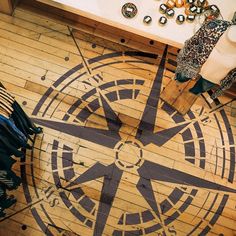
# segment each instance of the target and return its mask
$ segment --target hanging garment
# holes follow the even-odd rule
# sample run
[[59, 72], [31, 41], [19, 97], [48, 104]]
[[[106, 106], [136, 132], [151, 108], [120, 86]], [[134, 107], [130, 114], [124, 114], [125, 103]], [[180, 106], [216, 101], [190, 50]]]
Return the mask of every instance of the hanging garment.
[[228, 75], [230, 71], [236, 68], [236, 43], [229, 40], [228, 37], [229, 32], [232, 30], [236, 32], [236, 25], [233, 25], [226, 30], [217, 43], [205, 63], [203, 64], [199, 73], [202, 77], [209, 81], [218, 85], [220, 85], [220, 81]]
[[12, 195], [8, 196], [6, 191], [17, 189], [21, 183], [21, 179], [11, 170], [13, 165], [17, 161], [11, 157], [13, 155], [16, 157], [23, 157], [24, 153], [21, 149], [31, 149], [31, 147], [28, 143], [28, 139], [33, 140], [29, 135], [37, 134], [42, 132], [42, 128], [36, 127], [20, 106], [15, 100], [13, 96], [7, 91], [0, 82], [0, 218], [5, 216], [4, 210], [9, 207], [17, 201]]
[[[225, 35], [228, 28], [234, 24], [228, 21], [220, 20], [213, 20], [205, 23], [203, 25], [197, 32], [193, 37], [186, 41], [184, 47], [180, 52], [177, 58], [177, 66], [175, 79], [181, 82], [185, 82], [193, 78], [199, 79], [198, 81], [190, 91], [195, 94], [203, 93], [204, 92], [215, 87], [216, 84], [220, 84], [220, 86], [223, 86], [223, 82], [219, 82], [223, 79], [226, 81], [233, 83], [234, 79], [232, 78], [232, 74], [227, 73], [230, 69], [235, 68], [235, 64], [226, 55], [227, 62], [225, 67], [221, 64], [221, 72], [217, 74], [217, 78], [215, 78], [213, 74], [211, 75], [210, 69], [208, 70], [210, 64], [214, 65], [214, 56], [217, 56], [219, 65], [223, 58], [217, 55], [217, 45], [221, 46], [220, 45], [224, 40]], [[211, 98], [215, 98], [223, 93], [220, 92], [230, 87], [225, 86], [216, 91], [219, 92], [213, 94]]]
[[1, 170], [0, 168], [0, 184], [4, 185], [6, 188], [6, 189], [10, 190], [17, 189], [17, 187], [21, 184], [21, 180], [20, 177], [17, 176], [14, 172], [10, 170], [11, 171]]
[[12, 119], [8, 119], [5, 117], [1, 115], [0, 116], [0, 133], [4, 133], [7, 137], [8, 135], [10, 140], [11, 138], [13, 142], [17, 142], [15, 143], [20, 146], [25, 147], [27, 146], [27, 139], [23, 133], [16, 127], [13, 120]]
[[0, 185], [0, 217], [4, 217], [6, 214], [5, 215], [4, 210], [10, 207], [14, 204], [16, 203], [16, 198], [12, 195], [8, 196], [6, 193], [6, 187], [1, 184]]
[[23, 132], [25, 136], [29, 137], [29, 135], [38, 134], [42, 132], [42, 128], [40, 127], [36, 127], [34, 124], [26, 114], [17, 102], [16, 101], [12, 104], [13, 110], [11, 117], [14, 121], [18, 129], [19, 129]]
[[3, 169], [8, 171], [9, 169], [10, 171], [13, 165], [16, 161], [16, 160], [11, 157], [11, 154], [5, 150], [4, 151], [3, 147], [0, 147], [0, 169]]
[[[24, 111], [20, 106], [15, 100], [13, 96], [8, 92], [7, 91], [1, 82], [0, 83], [0, 95], [1, 93], [4, 97], [4, 98], [9, 104], [3, 103], [5, 104], [2, 104], [3, 109], [8, 110], [10, 109], [10, 116], [14, 122], [14, 123], [19, 130], [28, 138], [30, 138], [30, 135], [42, 133], [42, 128], [40, 127], [36, 127], [29, 117], [28, 117]], [[3, 101], [1, 95], [0, 97], [0, 109], [1, 107], [1, 101]], [[10, 104], [11, 106], [9, 107], [10, 106], [6, 106]]]
[[31, 146], [27, 143], [27, 139], [21, 131], [15, 126], [14, 122], [9, 119], [5, 118], [4, 116], [0, 115], [0, 147], [2, 146], [1, 144], [3, 144], [3, 148], [7, 149], [8, 150], [10, 155], [22, 156], [23, 154], [22, 152], [18, 150], [18, 149], [22, 147], [26, 148], [31, 149]]
[[184, 47], [180, 51], [177, 58], [177, 63], [176, 74], [181, 73], [181, 75], [190, 79], [192, 78], [196, 78], [198, 75], [202, 66], [206, 61], [215, 46], [222, 35], [227, 30], [229, 26], [233, 25], [233, 23], [228, 21], [220, 20], [211, 20], [213, 21], [208, 21], [202, 25], [202, 27], [197, 31], [195, 35], [185, 42]]
[[0, 217], [3, 217], [7, 214], [5, 213], [4, 212], [5, 208], [3, 204], [5, 203], [6, 197], [6, 190], [2, 185], [1, 183], [0, 186]]
[[20, 147], [13, 144], [12, 143], [7, 137], [0, 134], [0, 148], [3, 150], [7, 150], [10, 155], [13, 155], [17, 157], [21, 157], [25, 154], [22, 151], [18, 150], [19, 148]]
[[214, 92], [211, 96], [212, 99], [214, 99], [222, 95], [224, 91], [230, 88], [233, 84], [234, 83], [236, 82], [236, 68], [231, 71], [230, 72], [227, 76], [227, 77], [222, 80], [221, 79], [220, 86], [215, 92], [214, 90]]
[[[12, 195], [8, 196], [7, 194], [6, 196], [3, 197], [5, 198], [0, 199], [0, 209], [2, 209], [2, 211], [10, 207], [17, 202], [16, 198]], [[6, 214], [2, 215], [5, 216], [5, 215]], [[1, 211], [0, 214], [1, 216]]]

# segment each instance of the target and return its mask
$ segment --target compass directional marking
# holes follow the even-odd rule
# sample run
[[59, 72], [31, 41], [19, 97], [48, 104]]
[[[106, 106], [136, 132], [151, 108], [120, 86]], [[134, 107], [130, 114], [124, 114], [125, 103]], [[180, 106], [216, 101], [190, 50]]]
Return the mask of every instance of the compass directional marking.
[[159, 212], [156, 200], [155, 198], [153, 189], [151, 183], [150, 179], [140, 178], [140, 179], [137, 184], [137, 188], [143, 197], [147, 202], [156, 214], [161, 221], [161, 219], [160, 212]]
[[188, 185], [194, 187], [210, 189], [218, 191], [223, 191], [232, 193], [236, 193], [236, 189], [230, 188], [231, 187], [227, 187], [223, 184], [220, 184], [209, 181], [195, 176], [178, 170], [173, 169], [154, 163], [147, 161], [145, 161], [143, 165], [140, 167], [138, 171], [141, 177], [148, 179], [150, 179], [167, 182], [177, 184], [184, 185]]
[[97, 163], [94, 165], [73, 181], [68, 185], [65, 187], [68, 188], [73, 189], [77, 187], [76, 185], [82, 184], [82, 183], [97, 179], [105, 176], [106, 175], [109, 168], [109, 166], [104, 166], [104, 165], [100, 163]]
[[116, 195], [123, 172], [122, 170], [118, 169], [118, 167], [114, 164], [112, 164], [109, 169], [108, 175], [108, 179], [106, 176], [104, 179], [101, 195], [101, 196], [98, 209], [97, 217], [95, 225], [94, 234], [92, 235], [97, 236], [102, 236], [110, 211], [112, 207], [113, 202]]
[[121, 139], [120, 135], [110, 130], [106, 130], [100, 129], [81, 126], [79, 126], [75, 124], [70, 124], [56, 121], [44, 120], [46, 119], [32, 118], [33, 122], [43, 126], [46, 127], [51, 128], [58, 131], [83, 139], [105, 146], [109, 148], [114, 148], [115, 146]]
[[122, 170], [118, 169], [118, 168], [114, 163], [108, 166], [105, 166], [99, 163], [96, 163], [95, 165], [86, 171], [75, 180], [71, 183], [65, 187], [70, 189], [79, 187], [77, 185], [102, 177], [104, 177], [103, 185], [100, 199], [99, 204], [96, 222], [94, 232], [94, 236], [100, 236], [103, 234], [104, 228], [112, 206], [116, 193], [118, 189], [119, 185], [123, 172]]
[[137, 140], [141, 135], [143, 130], [147, 130], [151, 132], [153, 132], [154, 131], [155, 121], [157, 114], [158, 105], [160, 96], [162, 80], [163, 78], [165, 64], [168, 48], [168, 46], [166, 46], [159, 66], [158, 69], [156, 76], [153, 83], [151, 91], [148, 98], [147, 103], [142, 116], [138, 129], [136, 136]]
[[147, 145], [151, 143], [158, 145], [156, 146], [161, 146], [163, 145], [169, 140], [190, 124], [190, 122], [174, 127], [154, 133], [155, 121], [155, 120], [157, 116], [157, 112], [160, 95], [165, 63], [168, 49], [167, 45], [166, 47], [161, 60], [150, 94], [145, 108], [142, 116], [136, 136], [137, 139], [141, 141], [144, 145]]
[[192, 122], [190, 122], [180, 125], [167, 129], [157, 132], [153, 134], [154, 133], [146, 132], [144, 131], [139, 139], [143, 144], [143, 145], [147, 145], [151, 143], [155, 144], [160, 147], [161, 146], [162, 146], [173, 137], [190, 124]]
[[120, 128], [121, 128], [122, 124], [121, 120], [119, 118], [110, 106], [102, 94], [100, 92], [101, 103], [102, 101], [102, 106], [104, 110], [105, 116], [109, 130], [110, 130], [114, 131], [118, 133]]

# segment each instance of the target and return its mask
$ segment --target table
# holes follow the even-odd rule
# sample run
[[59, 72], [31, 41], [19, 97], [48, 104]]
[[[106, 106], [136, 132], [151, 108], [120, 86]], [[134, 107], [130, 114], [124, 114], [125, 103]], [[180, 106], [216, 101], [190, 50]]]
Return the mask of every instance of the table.
[[[197, 22], [191, 23], [186, 22], [182, 25], [176, 24], [175, 19], [170, 19], [165, 27], [158, 24], [158, 21], [161, 15], [159, 8], [160, 4], [166, 2], [165, 0], [94, 0], [36, 0], [38, 1], [80, 15], [130, 32], [180, 48], [183, 46], [184, 41], [192, 36], [198, 27]], [[231, 20], [236, 9], [236, 0], [209, 0], [209, 4], [216, 4], [220, 9], [224, 19]], [[125, 19], [121, 13], [121, 7], [127, 2], [132, 2], [138, 7], [138, 14], [132, 19]], [[147, 25], [143, 23], [143, 17], [149, 15], [152, 17], [153, 21], [151, 25]], [[176, 9], [176, 15], [184, 12], [184, 8]]]

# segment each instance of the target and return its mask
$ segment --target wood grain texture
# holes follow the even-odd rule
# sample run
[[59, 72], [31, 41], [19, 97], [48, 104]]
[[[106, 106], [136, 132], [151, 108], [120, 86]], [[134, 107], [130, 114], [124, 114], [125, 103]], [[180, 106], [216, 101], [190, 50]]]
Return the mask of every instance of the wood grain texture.
[[[134, 36], [131, 40], [134, 44], [121, 44], [119, 32], [111, 33], [104, 27], [93, 25], [93, 30], [87, 29], [82, 23], [76, 27], [71, 23], [50, 17], [44, 13], [27, 5], [22, 5], [15, 10], [13, 17], [0, 13], [0, 80], [22, 106], [28, 114], [44, 127], [44, 133], [36, 137], [33, 151], [27, 151], [25, 160], [19, 161], [14, 165], [14, 171], [23, 178], [22, 186], [11, 193], [16, 195], [18, 202], [6, 212], [8, 218], [0, 219], [0, 235], [74, 235], [88, 236], [135, 235], [189, 235], [231, 236], [235, 235], [236, 206], [235, 183], [235, 142], [236, 128], [231, 103], [221, 109], [220, 104], [230, 102], [229, 97], [221, 97], [219, 102], [209, 107], [205, 100], [209, 95], [198, 97], [191, 109], [192, 112], [182, 116], [158, 99], [158, 95], [173, 79], [177, 49], [170, 47], [165, 52], [165, 45], [156, 43], [154, 50]], [[68, 26], [72, 29], [81, 52], [80, 54], [68, 30]], [[138, 48], [143, 51], [155, 54], [147, 54], [137, 53]], [[226, 187], [233, 192], [222, 191]], [[184, 179], [179, 179], [184, 172]]]
[[13, 10], [13, 1], [11, 0], [1, 0], [0, 3], [0, 12], [10, 15], [12, 14]]
[[194, 103], [197, 99], [198, 96], [195, 95], [189, 92], [189, 89], [193, 87], [195, 83], [195, 81], [191, 81], [182, 84], [177, 82], [173, 79], [166, 87], [163, 91], [161, 95], [161, 99], [167, 103], [180, 113], [180, 114], [185, 115], [191, 108]]

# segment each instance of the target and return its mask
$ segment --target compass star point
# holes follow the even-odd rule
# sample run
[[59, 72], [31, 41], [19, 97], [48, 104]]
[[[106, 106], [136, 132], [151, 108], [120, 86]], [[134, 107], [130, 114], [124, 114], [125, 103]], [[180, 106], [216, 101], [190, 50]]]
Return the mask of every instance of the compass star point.
[[106, 130], [102, 129], [83, 126], [78, 125], [73, 123], [67, 123], [59, 121], [49, 120], [47, 120], [43, 118], [32, 118], [32, 121], [35, 123], [54, 130], [79, 138], [105, 146], [113, 149], [116, 145], [121, 139], [120, 135], [116, 132], [112, 132], [112, 130]]

